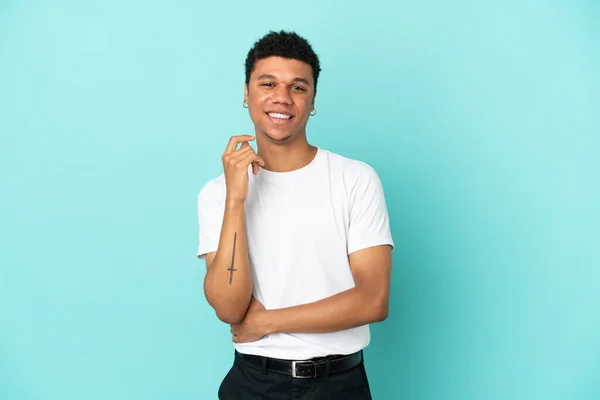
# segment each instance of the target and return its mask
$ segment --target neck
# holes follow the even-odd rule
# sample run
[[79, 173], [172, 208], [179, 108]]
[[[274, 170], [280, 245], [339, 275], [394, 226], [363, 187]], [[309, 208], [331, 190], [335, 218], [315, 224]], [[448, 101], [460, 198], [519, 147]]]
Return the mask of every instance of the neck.
[[302, 168], [310, 163], [316, 155], [317, 151], [317, 147], [310, 145], [304, 135], [289, 143], [278, 143], [272, 142], [267, 138], [262, 138], [261, 135], [257, 135], [256, 142], [258, 151], [257, 154], [261, 156], [265, 162], [264, 169], [274, 172], [290, 172]]

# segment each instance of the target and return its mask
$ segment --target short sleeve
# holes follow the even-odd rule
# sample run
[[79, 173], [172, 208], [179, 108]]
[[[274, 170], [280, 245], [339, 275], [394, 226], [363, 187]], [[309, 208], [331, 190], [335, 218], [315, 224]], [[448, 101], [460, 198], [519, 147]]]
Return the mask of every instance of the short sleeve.
[[216, 187], [213, 182], [209, 182], [199, 193], [197, 201], [197, 207], [199, 230], [199, 239], [197, 255], [198, 259], [204, 259], [207, 253], [217, 251], [218, 247], [224, 211], [222, 202], [218, 198], [218, 192]]
[[350, 192], [349, 207], [349, 221], [347, 250], [349, 254], [359, 250], [374, 246], [383, 245], [391, 245], [394, 249], [394, 243], [391, 234], [388, 211], [381, 182], [375, 170], [371, 167], [365, 164], [365, 168], [360, 174], [354, 184]]

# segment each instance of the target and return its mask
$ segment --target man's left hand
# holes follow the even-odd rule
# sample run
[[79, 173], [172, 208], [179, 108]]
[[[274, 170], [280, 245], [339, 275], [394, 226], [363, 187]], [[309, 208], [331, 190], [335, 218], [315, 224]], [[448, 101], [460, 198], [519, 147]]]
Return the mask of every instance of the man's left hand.
[[267, 334], [265, 320], [266, 310], [262, 303], [252, 297], [249, 307], [243, 320], [238, 324], [231, 325], [232, 341], [235, 343], [243, 343], [257, 341]]

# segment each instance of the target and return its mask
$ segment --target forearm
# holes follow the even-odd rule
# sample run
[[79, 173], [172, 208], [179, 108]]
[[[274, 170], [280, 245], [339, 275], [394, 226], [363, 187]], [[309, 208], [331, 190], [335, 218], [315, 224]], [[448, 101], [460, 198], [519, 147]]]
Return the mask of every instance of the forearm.
[[244, 203], [232, 203], [228, 201], [225, 208], [219, 244], [215, 257], [208, 269], [204, 282], [204, 288], [207, 301], [215, 310], [220, 320], [229, 323], [238, 323], [244, 316], [250, 301], [252, 292], [252, 280], [249, 266], [244, 211]]
[[373, 293], [361, 287], [356, 287], [327, 298], [312, 303], [286, 308], [266, 311], [267, 333], [323, 333], [340, 331], [384, 320], [387, 316], [387, 297], [379, 293]]

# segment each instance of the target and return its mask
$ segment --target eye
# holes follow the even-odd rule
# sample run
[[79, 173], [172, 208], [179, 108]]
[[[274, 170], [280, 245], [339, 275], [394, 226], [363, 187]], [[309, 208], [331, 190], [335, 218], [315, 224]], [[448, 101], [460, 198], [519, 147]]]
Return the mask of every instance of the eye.
[[259, 86], [272, 87], [274, 86], [274, 84], [270, 82], [267, 82], [262, 84]]
[[303, 87], [299, 86], [295, 85], [297, 86], [292, 86], [292, 89], [301, 91], [305, 91], [305, 89]]

